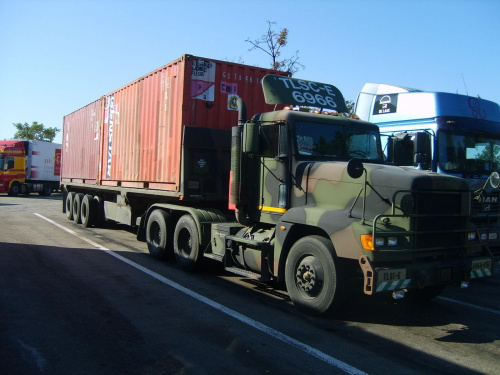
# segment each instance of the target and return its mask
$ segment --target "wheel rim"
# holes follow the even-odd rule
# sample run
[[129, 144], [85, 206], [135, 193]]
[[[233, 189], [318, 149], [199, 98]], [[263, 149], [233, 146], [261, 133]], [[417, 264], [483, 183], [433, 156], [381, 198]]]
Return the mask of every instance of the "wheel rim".
[[151, 224], [150, 229], [150, 236], [151, 244], [156, 247], [159, 247], [160, 245], [161, 238], [160, 233], [160, 226], [158, 222], [156, 221], [155, 221]]
[[324, 272], [323, 267], [319, 259], [312, 255], [308, 255], [302, 258], [301, 258], [297, 265], [296, 269], [295, 278], [297, 289], [301, 294], [310, 297], [315, 297], [319, 295], [322, 289], [324, 282]]
[[179, 231], [178, 240], [178, 248], [181, 255], [188, 259], [192, 251], [192, 239], [191, 234], [189, 230], [185, 228], [183, 228]]

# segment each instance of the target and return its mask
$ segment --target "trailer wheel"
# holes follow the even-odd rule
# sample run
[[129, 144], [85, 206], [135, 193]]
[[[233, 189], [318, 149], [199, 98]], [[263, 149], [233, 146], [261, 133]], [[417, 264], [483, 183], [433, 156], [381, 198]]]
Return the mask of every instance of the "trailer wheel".
[[176, 226], [174, 236], [174, 251], [176, 259], [181, 268], [185, 270], [194, 270], [199, 263], [200, 259], [201, 259], [198, 228], [194, 219], [191, 215], [187, 214], [180, 218]]
[[104, 205], [104, 201], [102, 198], [98, 196], [94, 196], [95, 205], [96, 209], [96, 214], [95, 219], [94, 226], [98, 226], [101, 227], [104, 225], [106, 218], [105, 220]]
[[81, 202], [81, 210], [80, 208], [81, 216], [81, 220], [83, 227], [87, 228], [93, 225], [96, 221], [97, 203], [90, 194], [85, 194]]
[[53, 188], [51, 184], [43, 184], [42, 191], [39, 192], [39, 195], [42, 196], [47, 196], [47, 197], [51, 195], [52, 193]]
[[288, 292], [292, 301], [297, 308], [312, 315], [318, 315], [330, 313], [340, 302], [343, 293], [338, 284], [345, 280], [340, 281], [338, 270], [339, 266], [335, 259], [333, 245], [328, 239], [320, 236], [309, 236], [301, 239], [295, 243], [291, 249], [286, 261], [285, 270], [285, 281]]
[[66, 216], [68, 220], [73, 220], [73, 203], [75, 196], [75, 192], [68, 192], [66, 197], [65, 204]]
[[78, 224], [81, 223], [81, 205], [84, 195], [83, 193], [76, 193], [74, 197], [73, 204], [73, 221]]
[[174, 225], [171, 217], [165, 210], [157, 209], [152, 212], [147, 221], [146, 238], [150, 255], [154, 258], [158, 259], [173, 258], [173, 237]]
[[13, 182], [10, 188], [8, 195], [11, 196], [17, 196], [20, 194], [21, 188], [20, 184], [17, 182]]

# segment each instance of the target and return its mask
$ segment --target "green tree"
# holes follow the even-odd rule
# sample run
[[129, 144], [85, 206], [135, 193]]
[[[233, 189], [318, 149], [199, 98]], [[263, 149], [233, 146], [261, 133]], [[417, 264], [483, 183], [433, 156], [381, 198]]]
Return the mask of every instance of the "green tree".
[[36, 140], [52, 142], [55, 137], [60, 130], [54, 127], [52, 128], [49, 127], [45, 128], [44, 125], [35, 121], [30, 125], [27, 123], [14, 123], [13, 125], [17, 130], [13, 138], [15, 139], [32, 140]]
[[350, 100], [347, 100], [346, 98], [345, 102], [348, 112], [346, 113], [350, 116], [356, 115], [355, 114], [354, 110], [355, 106], [355, 102]]
[[271, 62], [271, 69], [279, 71], [285, 71], [292, 75], [296, 73], [301, 68], [305, 68], [299, 61], [298, 50], [291, 58], [281, 58], [281, 49], [287, 46], [289, 32], [287, 28], [283, 28], [278, 32], [273, 31], [273, 25], [277, 24], [275, 22], [268, 21], [268, 31], [258, 39], [254, 40], [246, 39], [246, 42], [250, 43], [253, 46], [249, 49], [250, 51], [258, 49], [269, 55]]

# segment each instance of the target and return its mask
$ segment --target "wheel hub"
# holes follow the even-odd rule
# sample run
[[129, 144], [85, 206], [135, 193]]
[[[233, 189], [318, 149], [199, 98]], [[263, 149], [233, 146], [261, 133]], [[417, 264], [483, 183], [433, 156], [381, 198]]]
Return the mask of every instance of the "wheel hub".
[[320, 263], [315, 257], [311, 256], [307, 256], [301, 260], [296, 270], [296, 282], [298, 287], [302, 290], [309, 295], [317, 295], [321, 288], [323, 281], [323, 271], [322, 267]]

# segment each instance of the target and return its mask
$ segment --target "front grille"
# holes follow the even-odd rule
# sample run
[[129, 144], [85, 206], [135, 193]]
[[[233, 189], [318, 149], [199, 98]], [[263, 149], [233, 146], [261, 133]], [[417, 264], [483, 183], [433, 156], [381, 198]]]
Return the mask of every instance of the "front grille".
[[500, 192], [496, 191], [491, 193], [484, 193], [478, 196], [472, 198], [471, 212], [474, 216], [481, 215], [495, 215], [499, 213], [500, 205]]
[[416, 234], [414, 238], [414, 247], [417, 251], [442, 247], [457, 247], [463, 244], [464, 238], [464, 230], [467, 226], [467, 217], [462, 215], [462, 193], [450, 191], [435, 191], [433, 192], [418, 192], [414, 193], [415, 205], [415, 214], [412, 221], [412, 229]]

